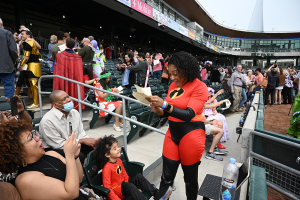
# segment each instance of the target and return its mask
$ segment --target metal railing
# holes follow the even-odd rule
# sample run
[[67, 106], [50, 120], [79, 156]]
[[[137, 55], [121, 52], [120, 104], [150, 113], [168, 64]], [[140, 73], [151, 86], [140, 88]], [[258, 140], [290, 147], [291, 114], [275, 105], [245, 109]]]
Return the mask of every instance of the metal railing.
[[[128, 121], [143, 127], [162, 134], [164, 135], [167, 133], [163, 131], [148, 125], [142, 123], [131, 119], [131, 118], [126, 117], [126, 104], [125, 100], [131, 101], [137, 103], [138, 103], [144, 106], [151, 107], [148, 105], [144, 104], [137, 100], [129, 97], [118, 94], [94, 87], [74, 80], [57, 75], [44, 75], [39, 78], [38, 85], [39, 96], [40, 112], [41, 117], [43, 117], [42, 102], [42, 94], [49, 94], [52, 92], [41, 91], [41, 83], [42, 79], [47, 78], [59, 78], [76, 84], [77, 85], [78, 93], [78, 97], [69, 97], [73, 100], [78, 102], [79, 108], [79, 112], [82, 120], [82, 109], [81, 104], [103, 111], [115, 116], [122, 118], [124, 126], [123, 127], [124, 143], [124, 147], [127, 152], [127, 142], [126, 125], [126, 121]], [[105, 93], [122, 98], [123, 108], [123, 115], [120, 115], [110, 111], [104, 109], [97, 106], [81, 100], [81, 91], [80, 86], [82, 86]]]
[[[300, 171], [297, 170], [275, 161], [264, 156], [256, 153], [253, 151], [254, 137], [255, 135], [286, 145], [290, 147], [294, 147], [300, 150], [300, 144], [295, 143], [275, 137], [262, 133], [255, 131], [251, 131], [249, 138], [249, 144], [250, 148], [249, 151], [249, 155], [251, 158], [251, 164], [261, 167], [265, 168], [266, 172], [267, 181], [267, 185], [272, 188], [289, 197], [296, 200], [300, 199], [300, 194], [298, 188], [300, 181], [297, 177], [300, 177]], [[297, 162], [297, 160], [294, 161]]]

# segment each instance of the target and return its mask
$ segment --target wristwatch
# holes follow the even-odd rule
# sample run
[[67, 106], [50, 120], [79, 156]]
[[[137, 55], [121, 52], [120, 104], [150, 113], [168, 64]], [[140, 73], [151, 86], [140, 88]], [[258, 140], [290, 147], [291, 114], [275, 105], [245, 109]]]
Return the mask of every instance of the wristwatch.
[[163, 110], [167, 112], [171, 109], [171, 104], [168, 103], [168, 104]]

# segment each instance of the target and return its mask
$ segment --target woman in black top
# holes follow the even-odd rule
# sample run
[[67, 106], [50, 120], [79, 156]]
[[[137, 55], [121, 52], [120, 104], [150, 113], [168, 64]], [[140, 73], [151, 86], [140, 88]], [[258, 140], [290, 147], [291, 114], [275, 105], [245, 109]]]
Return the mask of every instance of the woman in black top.
[[79, 190], [79, 185], [83, 177], [83, 170], [80, 162], [78, 158], [80, 151], [80, 144], [76, 142], [76, 138], [73, 132], [69, 139], [65, 143], [64, 148], [65, 158], [59, 154], [53, 151], [49, 151], [45, 153], [42, 143], [36, 133], [32, 131], [31, 125], [22, 120], [18, 121], [9, 121], [0, 125], [0, 153], [3, 159], [0, 159], [1, 172], [5, 174], [14, 172], [18, 169], [18, 175], [15, 182], [17, 188], [23, 200], [31, 199], [31, 200], [66, 199], [73, 200], [71, 199], [81, 200], [85, 199]]
[[218, 84], [220, 81], [220, 77], [221, 73], [220, 72], [215, 65], [214, 67], [213, 65], [211, 75], [211, 79], [212, 85]]
[[268, 84], [266, 89], [265, 104], [266, 105], [267, 105], [269, 98], [269, 94], [271, 94], [271, 106], [273, 106], [274, 102], [274, 98], [276, 83], [277, 79], [279, 76], [279, 72], [278, 65], [275, 69], [274, 66], [274, 64], [268, 69], [267, 74], [268, 80]]

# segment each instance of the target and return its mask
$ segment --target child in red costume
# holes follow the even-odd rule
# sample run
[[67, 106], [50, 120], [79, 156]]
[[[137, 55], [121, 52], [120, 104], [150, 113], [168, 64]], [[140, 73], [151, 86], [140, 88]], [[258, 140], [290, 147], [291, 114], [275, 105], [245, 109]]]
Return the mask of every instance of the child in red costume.
[[159, 191], [152, 186], [141, 174], [136, 174], [128, 176], [123, 165], [122, 161], [119, 157], [121, 156], [121, 150], [118, 146], [117, 141], [112, 135], [110, 136], [106, 136], [101, 140], [99, 142], [95, 151], [95, 158], [96, 162], [100, 165], [100, 168], [103, 168], [102, 173], [103, 182], [103, 186], [111, 190], [107, 196], [106, 200], [115, 200], [126, 199], [131, 197], [135, 200], [147, 200], [136, 186], [136, 185], [140, 185], [146, 191], [153, 195], [155, 200], [164, 200], [169, 198], [172, 192], [171, 187], [163, 190]]

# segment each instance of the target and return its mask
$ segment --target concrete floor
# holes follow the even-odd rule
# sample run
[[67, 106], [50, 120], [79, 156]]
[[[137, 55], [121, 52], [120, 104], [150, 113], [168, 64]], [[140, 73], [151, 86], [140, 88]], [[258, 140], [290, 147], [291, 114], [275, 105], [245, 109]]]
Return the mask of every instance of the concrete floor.
[[[205, 152], [202, 157], [201, 161], [201, 165], [199, 167], [199, 175], [198, 179], [199, 183], [199, 188], [205, 177], [207, 173], [208, 174], [212, 174], [218, 176], [222, 176], [223, 169], [224, 165], [228, 163], [230, 158], [235, 158], [239, 162], [240, 157], [241, 141], [240, 139], [239, 143], [236, 142], [238, 137], [235, 130], [239, 124], [239, 120], [242, 113], [238, 113], [234, 114], [225, 114], [230, 134], [230, 140], [224, 143], [223, 144], [229, 152], [227, 155], [223, 156], [224, 161], [214, 161], [206, 159], [205, 155], [211, 144], [210, 140], [206, 140]], [[131, 161], [138, 161], [144, 163], [146, 168], [156, 160], [162, 155], [162, 150], [164, 139], [164, 135], [156, 132], [151, 132], [129, 143], [127, 152], [128, 156]], [[180, 166], [175, 179], [175, 185], [176, 189], [173, 193], [170, 199], [173, 200], [182, 200], [186, 199], [185, 192], [185, 186], [183, 178], [183, 172]], [[106, 135], [114, 134], [116, 137], [123, 134], [123, 132], [115, 132], [111, 124], [107, 125], [99, 128], [87, 130], [86, 133], [91, 137], [102, 137]], [[153, 183], [159, 188], [160, 177]], [[164, 126], [159, 129], [166, 131], [168, 127]], [[199, 200], [203, 197], [198, 196]]]

